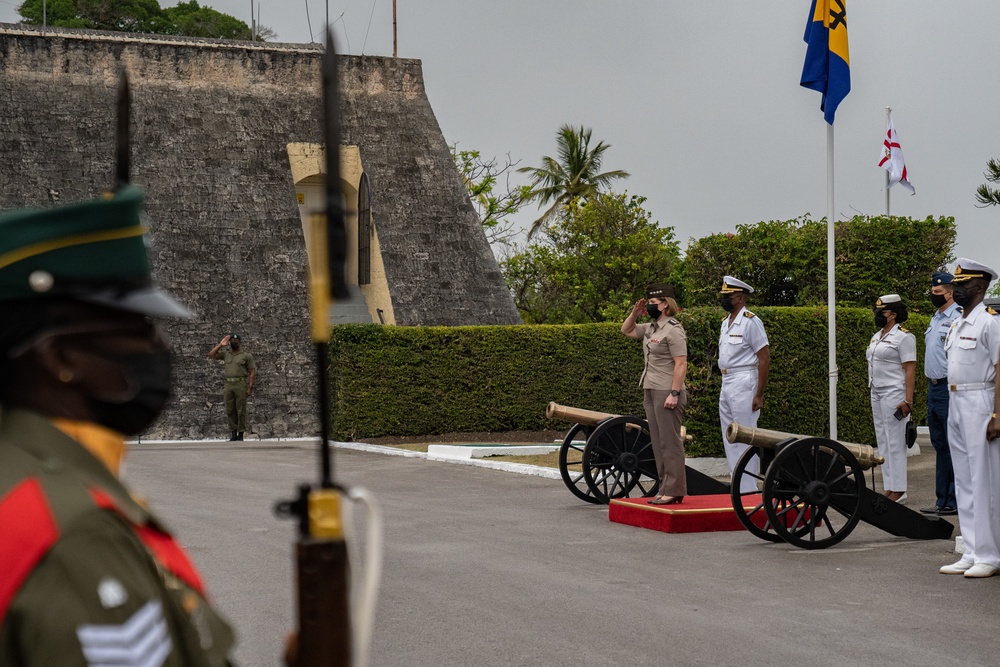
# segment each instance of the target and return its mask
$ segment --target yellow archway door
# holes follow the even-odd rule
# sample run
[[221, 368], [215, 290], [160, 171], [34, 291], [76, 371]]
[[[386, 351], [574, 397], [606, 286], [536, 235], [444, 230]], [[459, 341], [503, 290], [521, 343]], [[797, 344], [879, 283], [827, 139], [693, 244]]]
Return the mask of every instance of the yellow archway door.
[[[340, 189], [344, 196], [346, 217], [345, 221], [348, 246], [346, 266], [346, 278], [349, 285], [356, 286], [363, 298], [371, 321], [394, 325], [395, 320], [377, 236], [375, 211], [371, 205], [371, 188], [364, 171], [358, 146], [340, 146]], [[291, 143], [287, 147], [301, 221], [305, 231], [309, 214], [324, 207], [326, 181], [324, 148], [322, 144], [304, 143]], [[304, 230], [307, 254], [311, 262], [312, 250]], [[359, 225], [359, 213], [363, 224]]]

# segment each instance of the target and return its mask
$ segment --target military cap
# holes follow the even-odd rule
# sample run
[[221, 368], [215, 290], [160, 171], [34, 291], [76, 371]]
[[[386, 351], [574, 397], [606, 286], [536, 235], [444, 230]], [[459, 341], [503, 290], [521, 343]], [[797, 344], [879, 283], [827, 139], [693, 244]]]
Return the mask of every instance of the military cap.
[[143, 194], [137, 187], [125, 187], [111, 197], [54, 208], [17, 210], [0, 215], [0, 302], [51, 297], [70, 298], [116, 309], [156, 316], [191, 317], [190, 311], [165, 292], [154, 287], [151, 280], [142, 215]]
[[997, 272], [991, 268], [973, 260], [965, 258], [959, 258], [954, 272], [953, 279], [953, 283], [960, 283], [975, 279], [984, 279], [988, 281], [995, 280], [998, 276]]
[[931, 286], [938, 286], [952, 284], [953, 280], [953, 275], [945, 272], [934, 272], [931, 277]]
[[241, 337], [238, 333], [233, 333], [231, 334], [230, 335], [230, 339], [233, 340], [233, 339], [238, 340], [242, 340]]
[[754, 293], [754, 288], [742, 281], [731, 276], [724, 276], [723, 283], [721, 290], [722, 294], [742, 292], [750, 294]]
[[897, 294], [890, 294], [881, 296], [876, 300], [875, 307], [878, 308], [891, 308], [902, 304], [902, 298]]
[[646, 289], [646, 299], [659, 298], [675, 297], [675, 290], [672, 285], [664, 284], [649, 284]]

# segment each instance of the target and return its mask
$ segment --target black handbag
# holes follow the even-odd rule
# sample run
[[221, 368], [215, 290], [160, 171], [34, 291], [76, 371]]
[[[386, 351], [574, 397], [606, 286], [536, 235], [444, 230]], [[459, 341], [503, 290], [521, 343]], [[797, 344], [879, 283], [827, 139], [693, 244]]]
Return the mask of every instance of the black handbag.
[[914, 421], [911, 419], [906, 423], [905, 438], [907, 448], [912, 448], [917, 438], [917, 427]]

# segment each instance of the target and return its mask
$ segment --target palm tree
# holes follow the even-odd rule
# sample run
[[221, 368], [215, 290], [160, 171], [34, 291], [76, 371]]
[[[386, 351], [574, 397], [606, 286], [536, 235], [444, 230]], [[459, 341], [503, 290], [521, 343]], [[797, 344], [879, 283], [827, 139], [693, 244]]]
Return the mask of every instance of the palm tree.
[[621, 170], [599, 173], [603, 154], [611, 145], [600, 142], [591, 150], [589, 146], [592, 131], [581, 126], [578, 130], [568, 124], [562, 126], [557, 133], [558, 159], [543, 155], [541, 167], [522, 167], [518, 172], [531, 174], [531, 189], [524, 201], [537, 200], [540, 207], [552, 202], [551, 206], [533, 223], [528, 233], [529, 239], [545, 224], [569, 203], [577, 199], [590, 197], [617, 179], [629, 177], [629, 173]]

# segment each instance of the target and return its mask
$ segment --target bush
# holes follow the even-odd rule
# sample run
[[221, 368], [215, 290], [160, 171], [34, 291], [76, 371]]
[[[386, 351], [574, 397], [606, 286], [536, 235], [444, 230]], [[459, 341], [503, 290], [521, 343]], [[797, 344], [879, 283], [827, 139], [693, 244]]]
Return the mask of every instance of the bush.
[[[385, 327], [378, 325], [343, 325], [334, 327], [330, 350], [334, 437], [356, 439], [389, 435], [431, 435], [449, 432], [568, 429], [569, 423], [546, 420], [544, 413], [548, 401], [611, 413], [644, 416], [638, 380], [643, 369], [640, 342], [620, 335], [620, 324], [600, 323], [584, 325], [537, 325], [461, 327]], [[827, 321], [825, 307], [754, 308], [764, 322], [771, 342], [771, 374], [759, 427], [808, 435], [825, 435], [828, 431]], [[695, 439], [687, 452], [693, 456], [723, 456], [717, 406], [721, 377], [715, 365], [721, 308], [705, 307], [686, 310], [678, 316], [687, 330], [689, 355], [687, 383], [689, 401], [684, 423]], [[838, 435], [840, 440], [875, 445], [864, 352], [875, 329], [870, 309], [842, 308], [837, 311], [839, 381], [838, 388]], [[922, 423], [925, 413], [926, 385], [922, 377], [922, 362], [917, 365], [915, 416]], [[917, 338], [918, 360], [923, 358], [923, 333], [929, 317], [912, 312], [907, 323]]]

